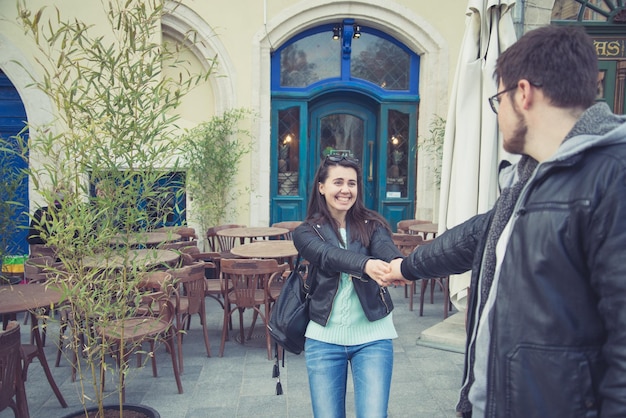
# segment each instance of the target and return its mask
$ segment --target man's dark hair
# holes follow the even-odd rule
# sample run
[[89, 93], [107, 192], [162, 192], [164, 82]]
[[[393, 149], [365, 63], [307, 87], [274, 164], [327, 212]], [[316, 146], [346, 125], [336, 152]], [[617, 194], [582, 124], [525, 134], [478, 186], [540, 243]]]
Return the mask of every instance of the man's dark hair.
[[594, 104], [598, 91], [598, 61], [593, 41], [581, 27], [569, 26], [546, 26], [531, 31], [525, 34], [515, 43], [501, 54], [497, 61], [495, 72], [496, 79], [502, 82], [504, 88], [513, 88], [519, 80], [525, 79], [533, 85], [541, 87], [545, 96], [557, 107], [579, 107], [586, 108]]

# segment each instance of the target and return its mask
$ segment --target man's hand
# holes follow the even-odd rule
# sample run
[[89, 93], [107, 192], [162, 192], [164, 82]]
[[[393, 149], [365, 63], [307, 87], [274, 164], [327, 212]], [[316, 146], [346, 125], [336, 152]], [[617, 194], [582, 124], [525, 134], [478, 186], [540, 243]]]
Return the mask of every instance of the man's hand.
[[389, 263], [390, 268], [390, 272], [386, 274], [382, 277], [382, 281], [384, 282], [386, 286], [393, 285], [401, 285], [410, 284], [412, 281], [405, 279], [401, 272], [401, 268], [400, 267], [403, 260], [402, 258], [396, 258]]

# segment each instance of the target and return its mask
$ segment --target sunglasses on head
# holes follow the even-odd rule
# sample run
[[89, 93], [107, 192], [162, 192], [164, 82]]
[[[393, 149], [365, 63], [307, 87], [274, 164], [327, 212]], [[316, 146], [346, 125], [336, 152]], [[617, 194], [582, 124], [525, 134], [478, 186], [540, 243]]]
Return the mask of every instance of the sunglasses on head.
[[343, 161], [341, 160], [345, 160], [351, 163], [358, 164], [359, 160], [355, 158], [349, 156], [343, 155], [327, 155], [325, 161], [330, 162], [337, 163]]

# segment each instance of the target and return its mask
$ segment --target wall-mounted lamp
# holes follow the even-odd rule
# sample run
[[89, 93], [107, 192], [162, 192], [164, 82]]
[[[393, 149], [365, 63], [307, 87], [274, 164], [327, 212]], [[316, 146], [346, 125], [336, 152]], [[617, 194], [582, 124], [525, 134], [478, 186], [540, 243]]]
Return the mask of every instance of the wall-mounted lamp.
[[394, 135], [392, 135], [391, 140], [391, 142], [394, 146], [399, 144], [400, 140], [398, 136]]
[[334, 27], [333, 28], [333, 35], [332, 39], [335, 40], [339, 40], [341, 33], [342, 27], [340, 26], [336, 26]]
[[355, 23], [351, 25], [349, 24], [350, 18], [343, 22], [349, 26], [345, 26], [344, 24], [335, 26], [333, 28], [333, 33], [332, 40], [338, 40], [343, 37], [350, 37], [358, 40], [361, 36], [361, 26]]

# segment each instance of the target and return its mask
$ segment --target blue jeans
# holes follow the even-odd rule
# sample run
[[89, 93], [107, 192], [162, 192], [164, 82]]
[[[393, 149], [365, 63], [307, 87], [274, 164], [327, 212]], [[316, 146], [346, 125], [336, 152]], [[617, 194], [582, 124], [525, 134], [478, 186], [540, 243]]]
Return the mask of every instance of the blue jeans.
[[382, 418], [387, 417], [387, 412], [393, 364], [393, 348], [391, 340], [380, 340], [356, 346], [345, 346], [326, 343], [311, 339], [307, 339], [305, 345], [305, 357], [308, 374], [311, 397], [314, 416], [320, 418], [345, 418], [346, 388], [349, 362], [351, 366], [354, 386], [356, 418]]

